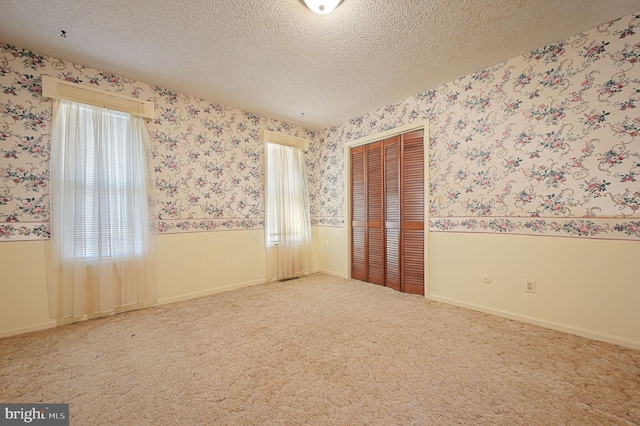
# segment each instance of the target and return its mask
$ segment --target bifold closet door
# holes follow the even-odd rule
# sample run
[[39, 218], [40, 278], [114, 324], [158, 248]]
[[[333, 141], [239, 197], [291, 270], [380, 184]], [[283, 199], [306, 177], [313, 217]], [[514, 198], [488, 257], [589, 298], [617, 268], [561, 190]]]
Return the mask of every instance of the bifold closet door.
[[367, 257], [366, 232], [366, 170], [365, 166], [366, 150], [366, 145], [350, 149], [351, 161], [351, 277], [363, 281], [367, 281]]
[[375, 284], [384, 285], [384, 262], [383, 207], [383, 159], [382, 142], [374, 142], [366, 145], [366, 165], [367, 197], [366, 201], [367, 211], [367, 242], [367, 281]]
[[408, 293], [424, 294], [424, 216], [425, 203], [424, 198], [424, 154], [423, 131], [416, 131], [350, 149], [351, 179], [351, 276], [356, 279], [386, 286]]
[[384, 285], [384, 242], [383, 219], [383, 172], [382, 163], [383, 159], [382, 142], [378, 142], [351, 149], [351, 274], [353, 278], [377, 284]]
[[401, 154], [401, 217], [401, 277], [402, 291], [404, 292], [424, 295], [424, 278], [425, 274], [424, 267], [425, 258], [424, 239], [424, 217], [425, 201], [424, 171], [425, 173], [423, 130], [402, 135]]
[[401, 138], [398, 134], [398, 136], [384, 140], [384, 185], [385, 225], [384, 229], [385, 235], [385, 285], [399, 291], [401, 290], [400, 260], [400, 142]]

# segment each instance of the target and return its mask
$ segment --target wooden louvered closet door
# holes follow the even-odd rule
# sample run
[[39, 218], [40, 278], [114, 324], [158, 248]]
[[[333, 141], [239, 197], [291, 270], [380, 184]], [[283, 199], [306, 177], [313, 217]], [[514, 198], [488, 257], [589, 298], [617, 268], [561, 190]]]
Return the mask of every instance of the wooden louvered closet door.
[[385, 260], [386, 266], [385, 281], [385, 285], [399, 291], [401, 290], [400, 262], [400, 140], [400, 136], [384, 140], [384, 157], [385, 161], [384, 165], [385, 215]]
[[352, 236], [351, 245], [352, 267], [351, 277], [373, 283], [383, 285], [385, 280], [384, 273], [385, 260], [384, 255], [383, 210], [383, 171], [382, 164], [383, 158], [382, 143], [378, 142], [351, 149], [351, 230]]
[[384, 285], [384, 249], [383, 226], [383, 183], [382, 142], [366, 144], [367, 198], [366, 202], [367, 210], [367, 253], [368, 257], [367, 262], [368, 268], [367, 281], [376, 284]]
[[404, 292], [424, 295], [424, 207], [424, 157], [423, 130], [402, 135], [401, 156], [401, 251], [402, 291]]
[[365, 239], [366, 233], [366, 177], [365, 160], [366, 146], [362, 146], [351, 149], [351, 276], [356, 279], [366, 281], [367, 279], [367, 248]]
[[410, 293], [424, 294], [424, 161], [423, 130], [394, 137], [351, 149], [351, 277]]

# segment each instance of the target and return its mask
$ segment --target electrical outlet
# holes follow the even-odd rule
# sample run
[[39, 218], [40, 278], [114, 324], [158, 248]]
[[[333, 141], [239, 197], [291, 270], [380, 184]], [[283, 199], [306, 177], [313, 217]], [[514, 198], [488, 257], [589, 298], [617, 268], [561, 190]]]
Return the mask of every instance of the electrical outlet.
[[536, 280], [528, 279], [526, 281], [525, 291], [531, 293], [535, 293], [535, 281]]

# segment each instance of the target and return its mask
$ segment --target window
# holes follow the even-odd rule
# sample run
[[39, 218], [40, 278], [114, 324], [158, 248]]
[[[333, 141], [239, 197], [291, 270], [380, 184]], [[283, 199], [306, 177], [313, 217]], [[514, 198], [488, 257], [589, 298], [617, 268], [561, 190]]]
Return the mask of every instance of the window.
[[148, 223], [145, 134], [141, 118], [125, 113], [68, 101], [56, 101], [54, 140], [52, 142], [52, 230], [59, 245], [59, 253], [63, 259], [104, 259], [142, 256], [144, 252]]
[[267, 280], [292, 278], [310, 273], [312, 268], [311, 255], [311, 240], [310, 213], [306, 171], [303, 149], [308, 146], [308, 141], [273, 132], [263, 130], [260, 137], [265, 143], [265, 230], [266, 247]]
[[[301, 153], [296, 148], [270, 143], [266, 143], [266, 175], [267, 187], [266, 191], [267, 209], [266, 219], [267, 239], [267, 245], [276, 245], [280, 240], [301, 241], [304, 228], [304, 197], [306, 197], [306, 178], [300, 166], [304, 167], [303, 158], [297, 158]], [[285, 220], [288, 224], [278, 223]]]
[[303, 152], [296, 148], [270, 143], [266, 143], [266, 154], [266, 223], [267, 247], [281, 243], [300, 243], [305, 240], [309, 221], [309, 207], [305, 168]]
[[51, 266], [47, 280], [50, 316], [55, 319], [78, 320], [86, 315], [93, 317], [149, 306], [157, 300], [156, 260], [153, 248], [153, 238], [149, 225], [149, 208], [147, 188], [150, 188], [148, 170], [149, 137], [142, 117], [153, 117], [154, 103], [42, 76], [43, 96], [54, 100], [51, 133]]

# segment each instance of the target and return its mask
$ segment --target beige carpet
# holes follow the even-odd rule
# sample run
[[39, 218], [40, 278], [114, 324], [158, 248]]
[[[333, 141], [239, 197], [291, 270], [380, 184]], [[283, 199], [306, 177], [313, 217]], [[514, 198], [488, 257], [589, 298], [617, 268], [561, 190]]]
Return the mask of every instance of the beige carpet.
[[521, 425], [619, 425], [640, 424], [640, 352], [438, 303], [366, 283], [318, 274], [298, 280], [263, 285], [0, 340], [0, 402], [47, 403], [70, 402], [71, 425]]

